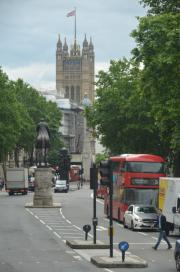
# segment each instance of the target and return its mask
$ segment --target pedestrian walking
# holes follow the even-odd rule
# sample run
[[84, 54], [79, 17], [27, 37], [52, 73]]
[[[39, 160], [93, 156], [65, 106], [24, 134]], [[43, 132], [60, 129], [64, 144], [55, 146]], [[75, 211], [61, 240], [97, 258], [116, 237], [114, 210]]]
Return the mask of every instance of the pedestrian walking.
[[159, 232], [159, 236], [157, 242], [153, 248], [154, 250], [158, 250], [157, 249], [162, 239], [164, 239], [166, 242], [168, 246], [168, 249], [171, 249], [172, 247], [172, 246], [169, 241], [166, 234], [166, 219], [165, 214], [164, 216], [161, 209], [159, 209], [158, 212], [159, 215], [158, 220]]

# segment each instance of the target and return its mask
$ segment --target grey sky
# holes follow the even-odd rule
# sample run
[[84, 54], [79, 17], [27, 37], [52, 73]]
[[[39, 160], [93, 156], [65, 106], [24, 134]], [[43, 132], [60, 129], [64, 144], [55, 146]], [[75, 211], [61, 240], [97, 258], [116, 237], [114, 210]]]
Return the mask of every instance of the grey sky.
[[130, 36], [130, 32], [137, 27], [137, 21], [136, 16], [145, 16], [145, 9], [140, 5], [138, 0], [44, 0], [0, 0], [0, 65], [4, 71], [6, 71], [10, 78], [15, 79], [19, 77], [36, 87], [40, 87], [55, 88], [55, 54], [58, 35], [59, 33], [63, 42], [66, 36], [68, 45], [73, 42], [74, 34], [74, 17], [66, 17], [66, 13], [72, 11], [75, 6], [77, 9], [77, 39], [81, 47], [86, 32], [88, 41], [92, 37], [95, 50], [96, 70], [107, 67], [111, 59], [117, 59], [130, 56], [130, 52], [135, 45], [134, 41]]

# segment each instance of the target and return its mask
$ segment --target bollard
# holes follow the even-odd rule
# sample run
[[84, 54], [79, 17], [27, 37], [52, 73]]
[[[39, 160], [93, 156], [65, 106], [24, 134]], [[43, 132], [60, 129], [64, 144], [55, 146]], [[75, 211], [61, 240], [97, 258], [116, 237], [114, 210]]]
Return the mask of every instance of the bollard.
[[85, 240], [89, 239], [88, 238], [88, 234], [91, 229], [91, 226], [87, 224], [88, 225], [84, 225], [83, 228], [84, 233], [85, 231]]

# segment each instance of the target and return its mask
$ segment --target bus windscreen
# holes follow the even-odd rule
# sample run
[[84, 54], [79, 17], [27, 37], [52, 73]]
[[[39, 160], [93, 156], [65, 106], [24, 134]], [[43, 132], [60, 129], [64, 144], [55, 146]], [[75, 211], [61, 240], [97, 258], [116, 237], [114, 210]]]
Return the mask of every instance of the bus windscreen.
[[157, 205], [158, 193], [158, 189], [142, 189], [126, 188], [124, 191], [124, 203], [128, 204], [129, 205], [134, 204], [138, 204], [151, 205], [155, 206]]

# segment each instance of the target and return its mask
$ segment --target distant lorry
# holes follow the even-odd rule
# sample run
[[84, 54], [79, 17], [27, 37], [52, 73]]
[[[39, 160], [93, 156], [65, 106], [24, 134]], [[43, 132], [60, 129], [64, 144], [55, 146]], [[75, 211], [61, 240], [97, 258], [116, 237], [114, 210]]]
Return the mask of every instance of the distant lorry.
[[167, 233], [168, 235], [170, 231], [172, 233], [170, 234], [180, 235], [180, 178], [164, 177], [160, 177], [159, 184], [159, 208], [162, 209], [163, 213], [166, 217], [167, 223]]
[[28, 192], [28, 169], [26, 168], [7, 168], [6, 173], [6, 191], [8, 192], [10, 196], [15, 194], [16, 193], [20, 193], [24, 195], [26, 195]]

